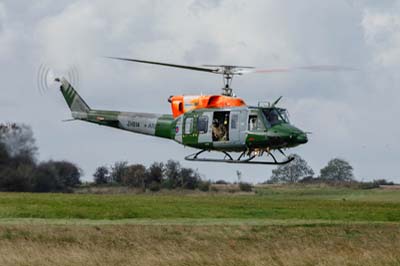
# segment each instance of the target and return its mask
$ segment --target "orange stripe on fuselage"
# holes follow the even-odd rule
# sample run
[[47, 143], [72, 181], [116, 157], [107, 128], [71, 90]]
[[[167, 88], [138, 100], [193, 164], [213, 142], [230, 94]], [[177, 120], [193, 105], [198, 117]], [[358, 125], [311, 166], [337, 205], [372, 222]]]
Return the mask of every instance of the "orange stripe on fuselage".
[[189, 96], [179, 95], [170, 97], [169, 101], [171, 102], [171, 106], [173, 117], [177, 117], [186, 112], [193, 110], [193, 109], [212, 108], [237, 107], [246, 105], [242, 99], [227, 96], [219, 95]]

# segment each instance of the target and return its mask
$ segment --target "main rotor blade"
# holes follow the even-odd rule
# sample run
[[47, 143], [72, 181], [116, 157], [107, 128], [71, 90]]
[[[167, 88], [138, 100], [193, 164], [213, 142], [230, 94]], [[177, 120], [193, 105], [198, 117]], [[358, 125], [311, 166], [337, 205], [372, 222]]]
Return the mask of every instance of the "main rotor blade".
[[350, 67], [341, 66], [333, 65], [315, 65], [313, 66], [303, 66], [295, 68], [296, 69], [301, 70], [320, 71], [336, 72], [337, 71], [356, 71], [357, 69]]
[[239, 69], [254, 69], [255, 67], [250, 66], [246, 66], [230, 65], [218, 65], [206, 64], [201, 66], [208, 67], [224, 68]]
[[174, 64], [158, 62], [141, 60], [137, 59], [126, 58], [116, 57], [106, 57], [106, 58], [118, 60], [134, 62], [150, 64], [165, 66], [179, 68], [191, 70], [207, 72], [212, 73], [218, 73], [219, 68], [214, 69], [206, 68], [191, 66]]
[[280, 68], [262, 69], [258, 69], [246, 71], [246, 73], [273, 73], [286, 72], [290, 72], [299, 70], [303, 70], [317, 72], [329, 72], [350, 71], [356, 71], [357, 69], [350, 67], [339, 66], [333, 65], [313, 65], [311, 66], [305, 66], [286, 68]]

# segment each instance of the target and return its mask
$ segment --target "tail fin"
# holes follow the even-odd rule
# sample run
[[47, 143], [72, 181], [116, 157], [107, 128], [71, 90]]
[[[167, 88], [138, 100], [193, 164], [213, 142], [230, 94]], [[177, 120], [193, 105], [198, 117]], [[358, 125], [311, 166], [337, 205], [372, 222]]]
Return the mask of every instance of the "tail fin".
[[65, 78], [61, 78], [61, 80], [57, 78], [56, 81], [61, 82], [61, 84], [60, 89], [72, 113], [86, 113], [90, 111], [90, 107], [87, 104], [75, 90], [72, 86]]

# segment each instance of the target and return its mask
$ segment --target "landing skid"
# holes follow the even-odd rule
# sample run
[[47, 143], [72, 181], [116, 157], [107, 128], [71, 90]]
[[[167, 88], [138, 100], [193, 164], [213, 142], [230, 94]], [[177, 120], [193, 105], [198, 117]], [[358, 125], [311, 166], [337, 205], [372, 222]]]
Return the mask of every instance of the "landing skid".
[[[294, 157], [286, 157], [286, 160], [282, 161], [278, 161], [274, 155], [270, 152], [267, 153], [267, 156], [270, 156], [272, 159], [272, 161], [253, 161], [254, 158], [262, 156], [260, 155], [251, 154], [246, 156], [246, 152], [242, 152], [238, 158], [237, 159], [233, 159], [233, 158], [228, 152], [222, 151], [221, 152], [226, 156], [222, 159], [204, 158], [198, 158], [199, 155], [209, 150], [202, 150], [198, 152], [185, 157], [185, 160], [191, 161], [206, 162], [221, 162], [226, 163], [247, 164], [270, 165], [283, 165], [288, 163], [294, 160]], [[282, 151], [279, 152], [283, 153]]]

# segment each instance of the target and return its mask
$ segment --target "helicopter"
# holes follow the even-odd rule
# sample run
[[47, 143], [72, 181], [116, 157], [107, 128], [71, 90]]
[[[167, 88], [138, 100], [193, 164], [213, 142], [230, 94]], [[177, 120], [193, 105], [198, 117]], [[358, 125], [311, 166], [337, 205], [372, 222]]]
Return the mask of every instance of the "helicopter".
[[[255, 106], [247, 105], [243, 99], [237, 97], [233, 92], [231, 85], [233, 77], [253, 72], [264, 73], [290, 71], [286, 68], [261, 70], [247, 66], [223, 65], [204, 65], [200, 67], [118, 57], [107, 57], [111, 59], [185, 69], [195, 71], [199, 71], [222, 75], [224, 84], [221, 94], [205, 95], [175, 95], [168, 98], [172, 114], [162, 114], [101, 110], [91, 109], [66, 78], [56, 78], [55, 81], [61, 83], [60, 88], [62, 94], [71, 111], [72, 120], [79, 120], [138, 133], [173, 140], [180, 144], [200, 150], [195, 153], [186, 156], [184, 160], [203, 162], [216, 162], [246, 164], [282, 165], [291, 162], [295, 157], [285, 155], [284, 150], [308, 143], [307, 133], [290, 123], [287, 110], [277, 106], [282, 97], [271, 103], [259, 103]], [[330, 71], [339, 69], [334, 66], [313, 66], [309, 67], [300, 67], [300, 69]], [[207, 152], [216, 152], [224, 157], [218, 158], [203, 155]], [[282, 161], [277, 159], [275, 152], [279, 152], [283, 157]]]

